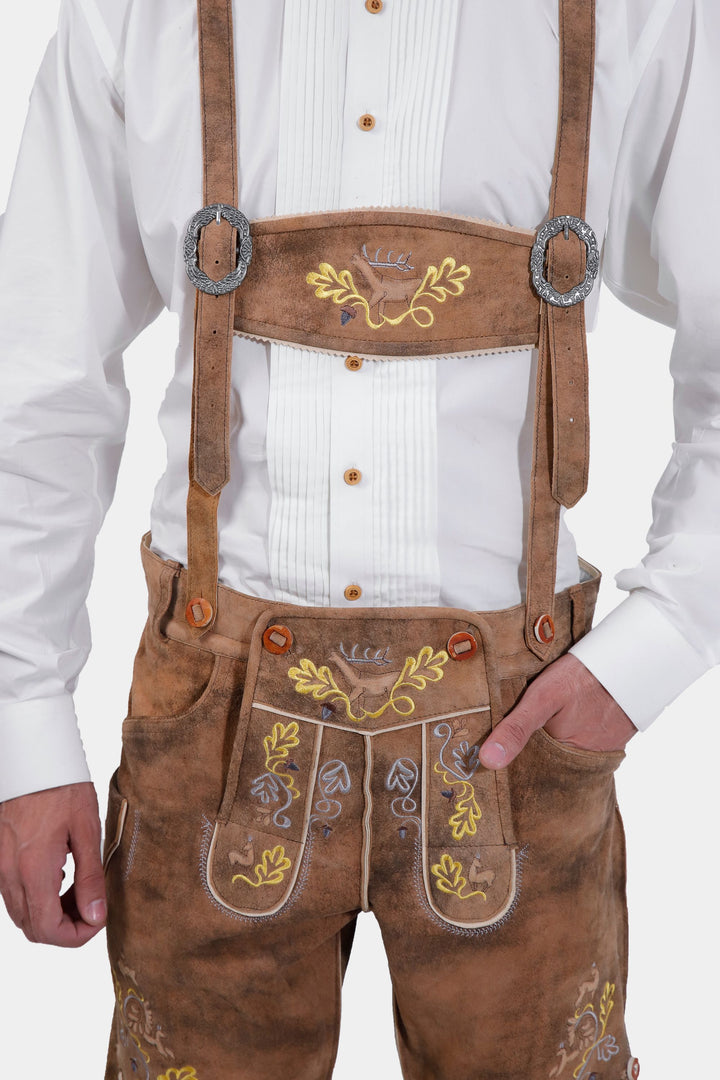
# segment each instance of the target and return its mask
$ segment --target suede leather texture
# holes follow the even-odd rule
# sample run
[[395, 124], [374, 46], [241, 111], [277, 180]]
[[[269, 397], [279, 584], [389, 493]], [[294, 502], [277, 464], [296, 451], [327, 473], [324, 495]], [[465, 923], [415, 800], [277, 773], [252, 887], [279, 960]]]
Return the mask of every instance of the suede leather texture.
[[[182, 623], [187, 587], [185, 570], [144, 550], [151, 612], [137, 655], [120, 767], [112, 779], [107, 822], [108, 941], [117, 1005], [105, 1080], [217, 1080], [221, 1077], [314, 1080], [331, 1077], [337, 1044], [341, 983], [357, 913], [369, 909], [380, 922], [393, 981], [398, 1043], [404, 1075], [411, 1080], [520, 1080], [580, 1077], [615, 1080], [627, 1075], [629, 1052], [623, 1022], [627, 951], [623, 838], [612, 776], [623, 755], [572, 750], [539, 731], [511, 768], [495, 775], [477, 764], [477, 747], [542, 666], [523, 646], [523, 608], [487, 613], [437, 608], [330, 610], [267, 603], [221, 588], [215, 630], [198, 644]], [[598, 575], [558, 597], [558, 651], [590, 626]]]
[[235, 313], [235, 332], [260, 339], [288, 342], [311, 349], [382, 357], [473, 354], [484, 351], [537, 346], [540, 302], [531, 285], [528, 268], [534, 233], [457, 216], [407, 209], [366, 209], [269, 218], [252, 221], [253, 261], [238, 294]]

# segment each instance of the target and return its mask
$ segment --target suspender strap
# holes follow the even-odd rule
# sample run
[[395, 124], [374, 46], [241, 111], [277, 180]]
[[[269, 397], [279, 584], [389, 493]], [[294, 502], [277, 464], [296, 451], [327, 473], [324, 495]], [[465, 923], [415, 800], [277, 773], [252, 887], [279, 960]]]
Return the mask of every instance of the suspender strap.
[[[560, 506], [573, 506], [586, 490], [588, 470], [588, 388], [586, 331], [583, 302], [562, 308], [542, 302], [530, 505], [528, 514], [526, 643], [534, 654], [545, 660], [554, 635], [552, 618], [555, 587]], [[560, 82], [558, 131], [550, 205], [551, 219], [564, 214], [582, 219], [585, 213], [595, 54], [595, 0], [560, 0]], [[585, 247], [574, 231], [551, 238], [548, 249], [548, 280], [560, 292], [565, 292], [582, 279], [585, 269]]]
[[[218, 570], [217, 512], [220, 492], [229, 479], [229, 405], [235, 298], [235, 290], [216, 295], [201, 291], [196, 292], [191, 442], [189, 461], [190, 480], [187, 507], [188, 549], [188, 575], [187, 618], [190, 625], [204, 632], [212, 626], [216, 609]], [[236, 207], [238, 199], [232, 6], [231, 0], [198, 0], [198, 21], [200, 88], [203, 138], [203, 187], [205, 206], [213, 204]], [[198, 244], [198, 268], [216, 281], [236, 268], [239, 236], [226, 218], [218, 213], [218, 219], [205, 226]]]

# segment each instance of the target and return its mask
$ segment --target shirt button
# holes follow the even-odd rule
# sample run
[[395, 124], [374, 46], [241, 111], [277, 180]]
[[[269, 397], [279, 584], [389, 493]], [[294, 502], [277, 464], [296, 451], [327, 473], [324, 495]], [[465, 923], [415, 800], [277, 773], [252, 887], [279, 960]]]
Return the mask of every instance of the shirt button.
[[346, 358], [345, 363], [346, 368], [351, 371], [357, 371], [361, 368], [363, 363], [362, 359], [358, 357], [353, 355]]
[[376, 122], [374, 117], [370, 114], [363, 114], [358, 121], [358, 126], [364, 131], [371, 131], [374, 127]]
[[372, 14], [379, 14], [382, 10], [384, 5], [382, 0], [366, 0], [365, 5], [368, 12]]
[[345, 599], [349, 601], [356, 601], [362, 596], [362, 589], [357, 585], [350, 585], [345, 588], [344, 593]]
[[355, 485], [359, 483], [362, 478], [362, 474], [360, 470], [352, 468], [345, 471], [344, 476], [345, 482], [349, 485]]

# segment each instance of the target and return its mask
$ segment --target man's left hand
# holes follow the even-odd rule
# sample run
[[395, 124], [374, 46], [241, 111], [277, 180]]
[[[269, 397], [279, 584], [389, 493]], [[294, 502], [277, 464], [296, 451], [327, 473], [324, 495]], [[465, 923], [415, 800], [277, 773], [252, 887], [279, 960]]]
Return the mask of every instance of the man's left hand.
[[637, 732], [637, 728], [609, 693], [582, 663], [571, 654], [565, 654], [549, 665], [530, 683], [517, 704], [490, 734], [480, 750], [480, 761], [487, 768], [495, 769], [507, 766], [523, 748], [534, 731], [544, 726], [552, 737], [571, 746], [596, 751], [620, 751]]

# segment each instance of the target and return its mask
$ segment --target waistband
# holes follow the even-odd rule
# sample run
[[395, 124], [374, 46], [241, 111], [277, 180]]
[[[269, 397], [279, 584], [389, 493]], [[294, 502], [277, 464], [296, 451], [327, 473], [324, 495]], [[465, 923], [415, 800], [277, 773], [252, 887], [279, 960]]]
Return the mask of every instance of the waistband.
[[525, 644], [526, 605], [522, 603], [508, 608], [482, 612], [450, 607], [372, 607], [356, 608], [312, 607], [248, 596], [225, 585], [219, 585], [216, 618], [212, 628], [200, 638], [191, 630], [185, 613], [188, 600], [187, 571], [179, 562], [164, 559], [150, 549], [150, 533], [142, 538], [141, 557], [147, 582], [150, 621], [166, 637], [200, 650], [239, 659], [247, 657], [253, 632], [262, 617], [270, 624], [295, 617], [306, 617], [310, 611], [315, 619], [335, 619], [347, 625], [385, 618], [415, 620], [422, 617], [428, 620], [481, 621], [490, 637], [498, 678], [503, 679], [519, 676], [531, 677], [560, 655], [590, 630], [601, 577], [600, 571], [585, 560], [578, 559], [583, 580], [556, 594], [554, 612], [555, 636], [542, 661]]

